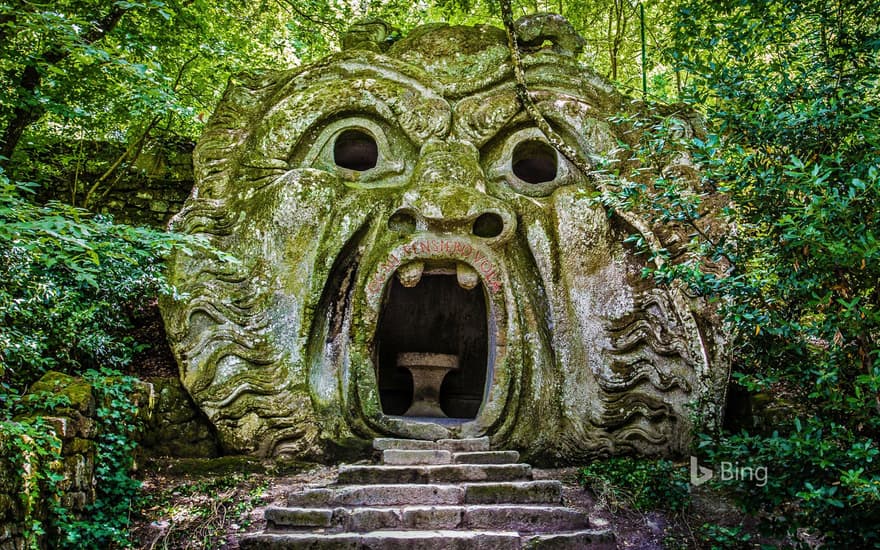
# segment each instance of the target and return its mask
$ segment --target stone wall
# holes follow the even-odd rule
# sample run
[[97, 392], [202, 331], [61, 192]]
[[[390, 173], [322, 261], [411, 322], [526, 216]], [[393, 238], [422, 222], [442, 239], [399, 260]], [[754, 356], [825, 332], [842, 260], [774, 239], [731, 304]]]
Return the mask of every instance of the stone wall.
[[[39, 396], [39, 402], [34, 404], [35, 411], [29, 415], [15, 419], [16, 431], [9, 426], [0, 433], [0, 447], [4, 451], [0, 455], [0, 549], [44, 547], [46, 542], [32, 528], [39, 522], [45, 530], [50, 504], [55, 497], [75, 518], [95, 502], [96, 490], [95, 470], [97, 447], [97, 408], [96, 395], [92, 386], [84, 380], [60, 373], [50, 371], [31, 387], [28, 395]], [[142, 409], [149, 410], [151, 387], [145, 383], [133, 396]], [[38, 409], [58, 397], [65, 397], [67, 404], [42, 412]], [[58, 480], [53, 492], [46, 480], [47, 475], [57, 476]], [[38, 441], [32, 434], [42, 434]], [[20, 433], [29, 426], [32, 431]]]
[[[37, 411], [28, 416], [17, 418], [0, 432], [0, 550], [27, 548], [41, 541], [27, 540], [35, 521], [45, 524], [53, 493], [43, 477], [50, 472], [59, 478], [55, 491], [62, 505], [76, 517], [95, 501], [96, 491], [95, 464], [98, 432], [96, 395], [92, 386], [82, 379], [50, 371], [31, 387], [29, 395], [40, 397]], [[140, 384], [133, 397], [139, 407], [144, 429], [141, 435], [141, 452], [147, 456], [167, 456], [197, 458], [217, 457], [220, 450], [210, 426], [193, 404], [176, 378], [155, 378]], [[41, 413], [38, 408], [61, 395], [70, 403]], [[31, 435], [35, 432], [42, 434], [39, 445]]]
[[172, 216], [179, 212], [193, 185], [192, 158], [191, 149], [169, 151], [165, 150], [148, 151], [140, 155], [132, 170], [114, 186], [97, 206], [99, 212], [113, 214], [115, 220], [125, 223], [165, 227]]
[[214, 430], [202, 413], [194, 404], [177, 377], [147, 378], [154, 390], [154, 405], [152, 413], [146, 422], [144, 432], [140, 441], [142, 452], [147, 456], [165, 456], [183, 458], [214, 458], [221, 454]]
[[[144, 150], [131, 165], [125, 166], [98, 188], [95, 196], [99, 198], [90, 209], [113, 216], [117, 222], [165, 228], [171, 216], [178, 212], [193, 187], [192, 143], [186, 143], [165, 144]], [[14, 176], [19, 180], [43, 182], [37, 194], [37, 201], [57, 200], [72, 203], [71, 181], [76, 181], [77, 192], [73, 202], [80, 207], [87, 187], [100, 178], [103, 173], [123, 151], [121, 145], [107, 142], [87, 142], [82, 145], [86, 157], [82, 163], [53, 167], [57, 170], [52, 173], [53, 159], [75, 156], [80, 150], [80, 144], [69, 145], [60, 143], [41, 150], [28, 151], [26, 145], [21, 155], [30, 159]]]

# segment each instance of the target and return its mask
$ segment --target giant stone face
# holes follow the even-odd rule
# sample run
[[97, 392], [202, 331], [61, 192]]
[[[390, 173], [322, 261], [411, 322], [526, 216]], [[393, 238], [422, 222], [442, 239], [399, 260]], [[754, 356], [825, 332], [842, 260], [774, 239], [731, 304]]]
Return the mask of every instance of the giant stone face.
[[[206, 253], [176, 254], [170, 275], [180, 294], [161, 304], [184, 386], [214, 425], [227, 451], [305, 457], [361, 448], [372, 437], [384, 435], [427, 439], [490, 435], [494, 444], [520, 449], [534, 459], [562, 461], [620, 452], [666, 453], [685, 450], [693, 417], [718, 418], [727, 372], [721, 335], [708, 305], [677, 287], [660, 287], [640, 275], [647, 262], [624, 241], [634, 232], [667, 246], [687, 236], [644, 220], [635, 226], [590, 199], [594, 184], [551, 146], [517, 101], [504, 31], [493, 27], [424, 26], [392, 45], [385, 43], [386, 26], [374, 21], [347, 35], [345, 51], [302, 69], [234, 77], [195, 152], [196, 187], [172, 226], [179, 231], [206, 236], [214, 246], [238, 259], [234, 263]], [[526, 43], [535, 45], [523, 58], [528, 84], [536, 103], [560, 137], [593, 159], [621, 157], [617, 144], [638, 138], [613, 117], [633, 104], [572, 58], [580, 40], [561, 17], [543, 16], [517, 22]], [[678, 155], [663, 170], [694, 171], [686, 156]], [[680, 132], [693, 133], [692, 123], [680, 118]]]

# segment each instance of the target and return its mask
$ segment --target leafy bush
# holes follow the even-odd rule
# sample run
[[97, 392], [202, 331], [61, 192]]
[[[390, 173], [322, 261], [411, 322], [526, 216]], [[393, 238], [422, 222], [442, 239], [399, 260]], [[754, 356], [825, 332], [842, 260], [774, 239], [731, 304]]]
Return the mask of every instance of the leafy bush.
[[622, 506], [640, 511], [661, 509], [673, 512], [683, 512], [690, 504], [690, 490], [686, 468], [678, 466], [667, 460], [638, 459], [627, 457], [617, 457], [595, 462], [579, 471], [579, 483], [592, 489], [614, 507]]
[[[774, 534], [796, 538], [805, 532], [828, 547], [843, 547], [856, 540], [870, 546], [880, 546], [880, 240], [880, 20], [865, 16], [865, 6], [858, 2], [713, 0], [680, 0], [671, 62], [687, 75], [691, 108], [703, 111], [713, 132], [693, 139], [673, 131], [675, 118], [661, 115], [671, 109], [659, 105], [647, 116], [618, 121], [642, 131], [641, 140], [628, 151], [649, 166], [676, 149], [687, 149], [701, 167], [703, 182], [695, 189], [687, 180], [655, 170], [655, 179], [611, 165], [608, 169], [616, 190], [598, 198], [611, 208], [637, 210], [656, 223], [673, 223], [690, 229], [691, 239], [673, 261], [645, 273], [660, 283], [684, 282], [692, 292], [718, 300], [733, 342], [734, 380], [748, 392], [773, 395], [792, 421], [750, 433], [714, 433], [701, 435], [698, 451], [706, 464], [731, 463], [768, 468], [768, 483], [762, 487], [735, 479], [714, 480], [736, 497], [745, 510], [761, 515]], [[703, 191], [715, 188], [728, 199], [722, 220], [705, 219], [702, 214]], [[669, 258], [669, 250], [648, 250], [637, 236], [631, 240], [655, 257]], [[706, 268], [706, 260], [721, 261], [730, 268], [722, 274]], [[718, 235], [718, 226], [736, 228], [727, 235]]]
[[744, 511], [761, 516], [771, 532], [795, 536], [797, 528], [808, 528], [814, 536], [824, 537], [826, 547], [843, 546], [855, 539], [862, 541], [868, 546], [880, 545], [878, 530], [880, 523], [880, 477], [877, 472], [880, 453], [873, 439], [858, 436], [852, 428], [814, 417], [802, 422], [796, 418], [793, 430], [784, 434], [752, 435], [744, 432], [715, 437], [704, 434], [699, 445], [705, 461], [711, 464], [729, 463], [767, 468], [766, 484], [716, 478], [712, 481], [734, 499]]
[[[111, 369], [125, 366], [141, 345], [130, 336], [134, 311], [158, 293], [171, 291], [163, 276], [163, 259], [174, 247], [203, 246], [199, 240], [145, 228], [114, 224], [110, 219], [59, 203], [35, 205], [26, 198], [33, 186], [11, 182], [0, 171], [0, 273], [0, 357], [0, 432], [3, 456], [23, 473], [31, 489], [23, 492], [25, 510], [30, 522], [26, 527], [27, 544], [35, 545], [42, 534], [53, 535], [53, 546], [68, 548], [102, 548], [126, 544], [126, 530], [131, 507], [140, 485], [130, 477], [135, 441], [137, 408], [130, 396], [136, 380]], [[59, 444], [38, 415], [61, 403], [55, 395], [24, 395], [26, 388], [49, 369], [86, 377], [96, 395], [97, 409], [96, 501], [78, 518], [62, 505]], [[36, 506], [48, 506], [50, 525], [42, 524], [30, 510]], [[12, 416], [24, 414], [37, 418], [22, 422], [14, 421]]]
[[[752, 542], [752, 535], [744, 531], [743, 527], [738, 525], [730, 526], [723, 526], [710, 523], [705, 523], [699, 527], [696, 533], [698, 539], [702, 542], [704, 547], [713, 550], [726, 550], [749, 549], [757, 547]], [[765, 545], [761, 548], [773, 548]]]
[[138, 379], [105, 369], [100, 372], [91, 370], [84, 375], [92, 385], [97, 395], [97, 449], [95, 460], [96, 501], [85, 509], [84, 519], [75, 519], [63, 510], [58, 515], [56, 527], [60, 536], [58, 544], [63, 548], [106, 548], [115, 545], [122, 547], [128, 546], [128, 528], [130, 518], [140, 496], [140, 482], [131, 477], [137, 433], [141, 427], [138, 421], [138, 409], [132, 397]]
[[140, 429], [136, 402], [133, 398], [138, 380], [104, 368], [101, 372], [90, 370], [83, 375], [98, 403], [96, 414], [95, 502], [76, 514], [65, 506], [65, 493], [62, 483], [65, 477], [62, 441], [57, 438], [52, 424], [46, 422], [43, 415], [54, 414], [65, 416], [65, 409], [72, 403], [63, 393], [37, 392], [7, 401], [13, 406], [0, 412], [0, 457], [7, 462], [17, 480], [24, 521], [24, 543], [29, 548], [41, 548], [41, 537], [48, 536], [52, 547], [71, 549], [121, 547], [128, 546], [127, 528], [132, 509], [139, 497], [140, 483], [130, 476], [133, 465], [136, 432]]
[[[660, 177], [650, 185], [659, 192], [647, 200], [639, 184], [620, 185], [618, 194], [601, 199], [614, 208], [646, 208], [656, 221], [684, 224], [692, 228], [684, 262], [668, 263], [647, 273], [660, 282], [683, 281], [695, 292], [719, 299], [734, 345], [734, 378], [746, 391], [775, 394], [788, 409], [789, 424], [766, 427], [756, 433], [714, 433], [702, 435], [698, 446], [704, 462], [715, 465], [723, 461], [768, 468], [768, 483], [761, 487], [734, 479], [714, 480], [736, 496], [744, 509], [761, 515], [775, 534], [796, 538], [805, 532], [829, 547], [844, 547], [856, 540], [868, 546], [880, 546], [880, 462], [877, 449], [880, 432], [880, 146], [880, 20], [867, 16], [860, 2], [712, 0], [680, 0], [672, 63], [688, 74], [690, 101], [704, 112], [714, 133], [681, 143], [701, 165], [705, 187], [715, 186], [730, 199], [721, 222], [736, 228], [736, 239], [713, 239], [699, 210], [702, 197], [673, 178]], [[668, 141], [668, 128], [663, 120], [643, 123], [648, 131], [633, 155], [649, 157]], [[704, 259], [729, 261], [730, 270], [722, 276], [705, 269]], [[616, 173], [625, 183], [638, 177]]]
[[161, 291], [169, 291], [162, 276], [162, 258], [174, 247], [194, 244], [195, 240], [151, 229], [115, 224], [110, 219], [56, 202], [41, 206], [29, 202], [25, 196], [32, 190], [29, 185], [12, 183], [0, 171], [0, 271], [5, 275], [0, 281], [0, 377], [7, 383], [6, 388], [22, 388], [50, 369], [74, 373], [101, 366], [119, 368], [127, 364], [139, 346], [130, 335], [133, 310]]
[[5, 478], [3, 485], [4, 492], [17, 491], [23, 517], [23, 543], [28, 548], [39, 548], [39, 538], [46, 533], [47, 526], [43, 522], [44, 509], [47, 505], [54, 510], [61, 499], [60, 481], [64, 478], [59, 472], [62, 458], [61, 453], [61, 442], [55, 435], [51, 426], [40, 417], [23, 423], [4, 416], [0, 421], [0, 478]]

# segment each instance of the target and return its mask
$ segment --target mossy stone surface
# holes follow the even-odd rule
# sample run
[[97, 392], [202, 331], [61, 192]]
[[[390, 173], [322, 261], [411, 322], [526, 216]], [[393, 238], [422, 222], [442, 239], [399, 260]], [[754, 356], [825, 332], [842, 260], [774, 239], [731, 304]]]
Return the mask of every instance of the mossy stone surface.
[[[175, 230], [202, 236], [238, 261], [227, 262], [205, 253], [178, 253], [170, 263], [170, 278], [179, 293], [160, 302], [184, 387], [213, 426], [225, 451], [315, 460], [368, 452], [366, 443], [376, 435], [428, 439], [489, 436], [495, 446], [519, 449], [527, 459], [564, 463], [620, 452], [671, 453], [687, 451], [693, 416], [711, 422], [719, 418], [729, 366], [725, 337], [711, 304], [678, 288], [664, 288], [640, 277], [647, 263], [625, 240], [633, 232], [672, 250], [688, 239], [685, 228], [660, 226], [637, 212], [623, 219], [595, 202], [594, 180], [546, 145], [548, 141], [517, 102], [504, 31], [489, 26], [425, 25], [391, 45], [387, 28], [373, 22], [356, 31], [344, 51], [311, 65], [285, 71], [234, 76], [195, 151], [195, 190], [172, 224]], [[480, 401], [475, 417], [456, 422], [412, 418], [386, 412], [389, 370], [382, 367], [378, 326], [400, 268], [430, 277], [445, 273], [478, 283], [488, 318], [484, 386], [472, 391]], [[523, 64], [536, 104], [563, 140], [594, 158], [619, 159], [618, 143], [638, 139], [617, 115], [642, 109], [573, 57], [581, 42], [562, 17], [542, 16], [516, 23], [527, 38]], [[712, 196], [684, 153], [648, 170], [690, 173], [694, 192]], [[354, 134], [376, 152], [363, 167], [347, 164], [339, 148]], [[522, 160], [554, 167], [546, 178], [517, 168]], [[701, 128], [684, 115], [680, 131], [697, 136]]]
[[48, 393], [66, 397], [70, 403], [67, 407], [84, 415], [90, 417], [94, 416], [96, 405], [91, 384], [85, 380], [55, 371], [48, 371], [36, 382], [32, 385], [29, 391], [30, 394]]

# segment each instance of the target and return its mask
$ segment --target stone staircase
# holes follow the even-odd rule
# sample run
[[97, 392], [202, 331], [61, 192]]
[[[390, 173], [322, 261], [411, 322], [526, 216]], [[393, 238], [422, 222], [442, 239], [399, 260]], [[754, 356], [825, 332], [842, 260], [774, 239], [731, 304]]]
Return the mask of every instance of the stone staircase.
[[374, 447], [383, 457], [380, 465], [341, 465], [335, 486], [289, 494], [287, 507], [269, 507], [265, 513], [267, 527], [264, 532], [245, 536], [240, 543], [242, 549], [377, 550], [503, 550], [526, 549], [543, 550], [610, 549], [616, 547], [611, 531], [591, 529], [586, 514], [562, 505], [562, 484], [558, 481], [532, 479], [531, 465], [519, 463], [517, 451], [491, 451], [488, 438], [429, 441], [381, 438], [374, 440]]

